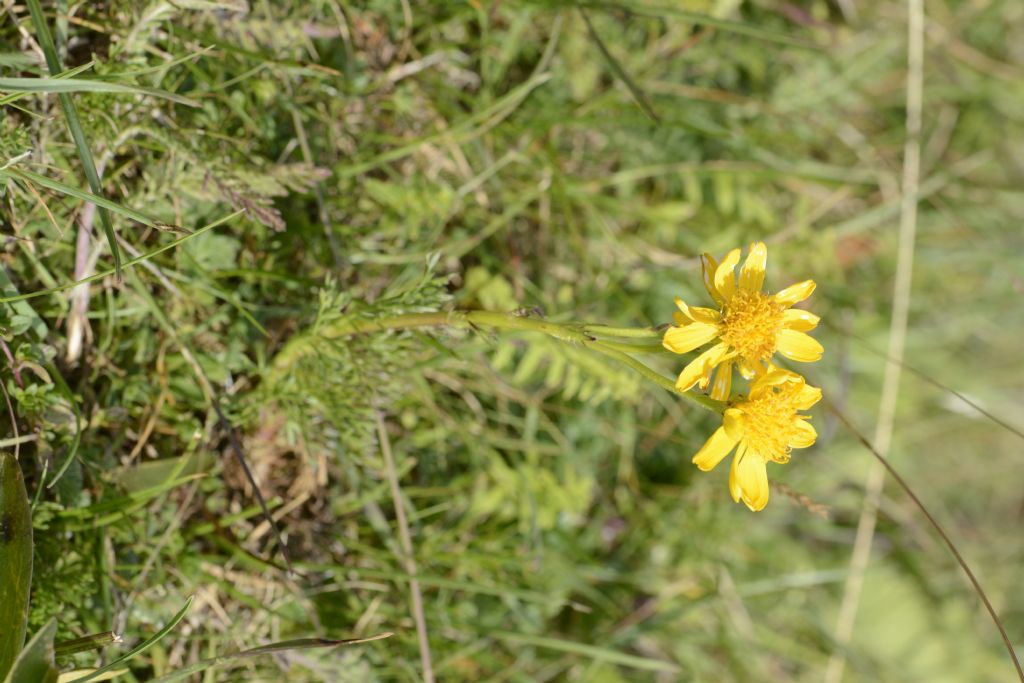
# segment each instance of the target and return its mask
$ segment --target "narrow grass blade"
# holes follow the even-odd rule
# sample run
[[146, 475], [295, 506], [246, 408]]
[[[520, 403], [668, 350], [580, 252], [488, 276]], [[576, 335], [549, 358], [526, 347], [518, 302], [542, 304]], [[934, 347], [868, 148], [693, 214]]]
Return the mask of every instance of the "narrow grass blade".
[[337, 640], [318, 638], [313, 638], [290, 640], [259, 647], [232, 654], [205, 659], [154, 680], [150, 683], [169, 683], [183, 679], [191, 675], [208, 669], [218, 664], [235, 660], [291, 650], [321, 648], [330, 648], [342, 646], [349, 646], [367, 643], [391, 637], [392, 633], [387, 632], [364, 638]]
[[23, 646], [26, 633], [32, 570], [33, 539], [30, 507], [19, 463], [11, 453], [0, 453], [0, 677], [5, 676], [11, 668]]
[[615, 75], [627, 88], [638, 106], [653, 122], [660, 124], [660, 120], [641, 88], [636, 84], [619, 62], [609, 51], [597, 32], [585, 10], [580, 6], [579, 12], [584, 21], [590, 36]]
[[24, 67], [33, 64], [34, 62], [31, 55], [24, 53], [0, 53], [0, 66], [7, 67]]
[[200, 106], [195, 100], [162, 90], [104, 81], [86, 79], [60, 78], [0, 78], [0, 91], [36, 93], [101, 92], [151, 96], [172, 101], [189, 106]]
[[169, 622], [155, 634], [141, 643], [123, 656], [83, 677], [74, 679], [71, 683], [85, 683], [89, 681], [98, 680], [103, 674], [116, 669], [136, 656], [146, 651], [170, 633], [184, 617], [194, 600], [194, 596], [190, 596], [181, 610], [171, 618]]
[[617, 2], [610, 0], [531, 0], [536, 4], [559, 7], [581, 7], [602, 10], [625, 11], [635, 14], [660, 17], [673, 17], [697, 24], [713, 27], [721, 31], [745, 35], [768, 42], [806, 49], [821, 50], [821, 46], [786, 34], [750, 24], [715, 17], [687, 10], [682, 8], [683, 3], [673, 4], [623, 0]]
[[632, 655], [608, 648], [555, 638], [510, 632], [497, 631], [489, 634], [495, 638], [517, 644], [550, 649], [567, 653], [583, 656], [593, 660], [606, 662], [634, 669], [650, 671], [658, 671], [678, 674], [680, 670], [676, 664], [670, 662]]
[[[90, 69], [95, 65], [95, 61], [91, 61], [64, 71], [52, 77], [55, 80], [60, 79], [71, 78]], [[32, 94], [28, 92], [15, 92], [10, 94], [0, 97], [0, 105], [7, 105], [23, 97]]]
[[33, 182], [58, 192], [93, 203], [103, 209], [108, 209], [125, 217], [144, 224], [150, 227], [158, 228], [161, 224], [153, 219], [139, 212], [97, 195], [79, 189], [33, 172], [22, 169], [9, 168], [0, 170], [0, 177], [8, 177], [20, 180], [24, 182]]
[[[59, 93], [58, 95], [71, 134], [73, 138], [91, 190], [96, 195], [102, 195], [102, 185], [87, 141], [73, 101], [68, 93]], [[62, 71], [59, 56], [40, 4], [38, 0], [26, 0], [39, 43], [42, 48], [51, 74], [56, 75]], [[97, 205], [98, 211], [106, 238], [113, 258], [115, 274], [120, 278], [121, 272], [121, 257], [110, 215], [106, 207]]]
[[154, 88], [143, 88], [136, 85], [126, 85], [122, 83], [115, 83], [78, 78], [0, 78], [0, 90], [11, 92], [110, 92], [134, 95], [148, 95], [165, 99], [189, 106], [199, 106], [200, 102], [177, 94]]

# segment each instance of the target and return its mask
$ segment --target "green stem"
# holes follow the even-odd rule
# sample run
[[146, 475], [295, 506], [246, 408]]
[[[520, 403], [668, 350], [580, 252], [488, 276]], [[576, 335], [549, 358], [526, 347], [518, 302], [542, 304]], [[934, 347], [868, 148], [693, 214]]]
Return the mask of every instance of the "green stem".
[[586, 324], [579, 327], [581, 330], [587, 334], [598, 337], [610, 337], [644, 339], [655, 339], [660, 340], [664, 333], [663, 327], [627, 328], [609, 326], [597, 324]]
[[475, 310], [464, 311], [413, 313], [362, 320], [351, 318], [345, 318], [307, 334], [298, 335], [289, 340], [274, 359], [267, 379], [271, 384], [287, 374], [298, 360], [315, 351], [316, 339], [338, 339], [356, 334], [427, 327], [475, 328], [482, 327], [538, 332], [567, 343], [587, 348], [628, 366], [666, 390], [684, 397], [713, 412], [722, 413], [726, 404], [699, 394], [677, 390], [673, 381], [633, 357], [629, 352], [647, 352], [654, 350], [652, 344], [634, 345], [598, 340], [597, 336], [650, 339], [661, 335], [653, 328], [617, 328], [600, 325], [561, 324], [507, 313]]

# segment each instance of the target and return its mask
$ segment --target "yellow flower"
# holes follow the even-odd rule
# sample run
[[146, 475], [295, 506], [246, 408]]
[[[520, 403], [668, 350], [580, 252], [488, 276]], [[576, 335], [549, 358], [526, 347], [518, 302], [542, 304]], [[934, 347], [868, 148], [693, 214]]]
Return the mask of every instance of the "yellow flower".
[[735, 502], [743, 501], [754, 512], [764, 508], [770, 498], [766, 466], [768, 461], [784, 464], [789, 461], [791, 448], [807, 448], [815, 442], [817, 435], [808, 415], [798, 414], [802, 410], [807, 410], [821, 398], [821, 390], [806, 384], [803, 376], [769, 366], [768, 371], [752, 383], [749, 395], [724, 411], [722, 427], [718, 428], [694, 457], [693, 462], [703, 471], [710, 471], [736, 447], [729, 478], [729, 488]]
[[768, 248], [762, 241], [751, 245], [737, 282], [735, 271], [740, 259], [740, 249], [733, 249], [719, 265], [708, 253], [702, 256], [705, 289], [719, 306], [719, 310], [689, 306], [677, 297], [676, 303], [680, 310], [674, 315], [675, 324], [664, 333], [663, 342], [665, 349], [680, 354], [687, 353], [716, 339], [720, 341], [687, 365], [679, 376], [676, 386], [682, 392], [698, 384], [702, 390], [707, 387], [714, 369], [720, 365], [710, 396], [718, 400], [726, 400], [730, 394], [733, 366], [737, 365], [745, 378], [750, 378], [764, 373], [774, 352], [796, 361], [811, 362], [821, 359], [823, 349], [820, 343], [805, 333], [817, 325], [819, 317], [807, 311], [789, 308], [811, 295], [817, 285], [811, 280], [800, 282], [771, 295], [762, 292]]

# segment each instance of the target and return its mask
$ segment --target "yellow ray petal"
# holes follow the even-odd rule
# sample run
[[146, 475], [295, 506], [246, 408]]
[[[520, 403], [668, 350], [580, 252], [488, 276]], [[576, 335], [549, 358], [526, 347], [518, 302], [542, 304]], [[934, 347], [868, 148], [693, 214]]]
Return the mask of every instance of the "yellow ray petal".
[[764, 242], [757, 242], [751, 245], [747, 258], [741, 270], [739, 284], [740, 289], [749, 292], [759, 292], [762, 287], [765, 275], [767, 256], [767, 248]]
[[729, 486], [730, 494], [734, 502], [741, 502], [742, 494], [737, 473], [738, 469], [738, 464], [745, 456], [747, 449], [746, 444], [740, 443], [736, 453], [732, 460], [729, 477]]
[[704, 352], [685, 367], [677, 379], [676, 386], [677, 390], [684, 391], [688, 390], [700, 381], [702, 388], [706, 387], [712, 370], [722, 359], [726, 355], [728, 348], [725, 344], [719, 343]]
[[735, 464], [737, 484], [743, 501], [751, 511], [760, 511], [767, 505], [769, 498], [769, 488], [765, 461], [760, 455], [748, 450]]
[[735, 357], [737, 353], [729, 351], [729, 347], [725, 343], [720, 343], [710, 349], [707, 361], [706, 359], [705, 369], [698, 386], [702, 390], [706, 390], [710, 381], [712, 372], [717, 366], [726, 361]]
[[724, 401], [729, 398], [732, 384], [733, 364], [733, 360], [727, 360], [719, 365], [716, 373], [714, 382], [709, 397], [715, 400]]
[[681, 354], [686, 353], [709, 342], [718, 335], [718, 326], [697, 322], [693, 322], [679, 327], [671, 327], [663, 334], [663, 347], [674, 353]]
[[782, 323], [784, 327], [804, 332], [810, 331], [816, 327], [820, 321], [820, 317], [806, 310], [789, 308], [783, 312], [783, 319]]
[[705, 253], [701, 256], [702, 273], [704, 284], [709, 294], [715, 302], [722, 306], [725, 302], [725, 299], [718, 291], [714, 284], [714, 275], [718, 266], [717, 262], [712, 255]]
[[821, 359], [824, 349], [819, 342], [805, 333], [789, 329], [783, 329], [778, 332], [776, 339], [778, 352], [790, 359], [802, 362], [813, 362]]
[[735, 268], [739, 262], [741, 253], [739, 249], [732, 249], [717, 267], [714, 274], [714, 283], [715, 287], [721, 296], [726, 300], [732, 297], [736, 288]]
[[809, 297], [816, 287], [816, 283], [812, 280], [806, 280], [786, 288], [775, 294], [774, 298], [776, 302], [784, 306], [788, 307]]
[[757, 364], [749, 362], [748, 359], [740, 358], [738, 362], [739, 371], [745, 380], [750, 380], [763, 371]]
[[752, 384], [750, 392], [752, 396], [770, 389], [774, 386], [793, 383], [804, 384], [805, 381], [802, 376], [787, 370], [781, 369], [769, 363], [767, 371], [759, 376]]
[[807, 410], [819, 401], [822, 397], [822, 389], [804, 384], [797, 396], [795, 405], [800, 410]]
[[731, 437], [737, 440], [742, 439], [746, 429], [743, 412], [735, 407], [725, 410], [723, 417], [723, 426]]
[[728, 435], [724, 427], [719, 427], [712, 435], [693, 458], [692, 462], [703, 471], [710, 471], [735, 447], [737, 442]]
[[789, 446], [796, 448], [807, 448], [815, 443], [817, 436], [817, 432], [811, 423], [805, 420], [796, 420], [792, 426], [794, 431], [789, 440]]
[[710, 324], [717, 323], [720, 319], [720, 313], [713, 309], [691, 306], [687, 305], [681, 298], [675, 297], [675, 303], [680, 311], [687, 319], [699, 322]]

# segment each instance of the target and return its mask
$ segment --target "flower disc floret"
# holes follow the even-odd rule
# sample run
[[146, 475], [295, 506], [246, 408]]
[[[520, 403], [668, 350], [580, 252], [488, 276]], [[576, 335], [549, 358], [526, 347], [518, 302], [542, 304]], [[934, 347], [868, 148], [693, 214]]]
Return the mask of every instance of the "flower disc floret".
[[777, 344], [777, 333], [782, 328], [784, 307], [771, 297], [760, 292], [741, 291], [736, 292], [723, 309], [719, 327], [719, 337], [742, 358], [766, 362], [774, 354]]

